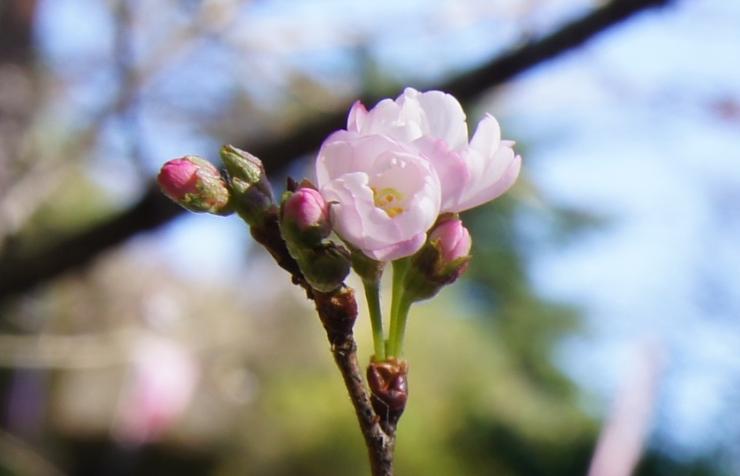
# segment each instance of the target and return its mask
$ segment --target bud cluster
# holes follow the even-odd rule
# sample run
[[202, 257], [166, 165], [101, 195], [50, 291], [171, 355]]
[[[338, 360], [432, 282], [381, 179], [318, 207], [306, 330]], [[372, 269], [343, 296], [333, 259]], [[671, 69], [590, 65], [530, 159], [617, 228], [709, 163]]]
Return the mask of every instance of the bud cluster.
[[321, 292], [331, 292], [340, 287], [349, 273], [350, 263], [348, 252], [343, 248], [326, 239], [332, 230], [328, 205], [321, 194], [308, 181], [304, 181], [295, 191], [288, 190], [284, 193], [281, 205], [280, 216], [281, 232], [291, 256], [295, 259], [304, 277], [311, 287]]

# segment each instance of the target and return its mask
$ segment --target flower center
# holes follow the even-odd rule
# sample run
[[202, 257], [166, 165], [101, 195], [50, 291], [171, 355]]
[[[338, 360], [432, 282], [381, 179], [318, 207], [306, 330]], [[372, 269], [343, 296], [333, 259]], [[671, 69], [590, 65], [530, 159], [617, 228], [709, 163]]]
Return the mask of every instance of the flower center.
[[403, 200], [403, 195], [398, 190], [388, 187], [379, 190], [375, 188], [372, 188], [375, 206], [385, 211], [389, 217], [394, 218], [405, 211], [400, 202]]

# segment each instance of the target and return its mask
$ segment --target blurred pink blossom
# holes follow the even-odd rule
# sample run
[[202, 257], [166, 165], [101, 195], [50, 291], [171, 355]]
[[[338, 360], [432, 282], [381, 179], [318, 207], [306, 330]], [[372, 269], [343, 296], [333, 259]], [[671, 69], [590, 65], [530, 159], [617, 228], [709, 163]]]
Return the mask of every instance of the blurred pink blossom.
[[183, 414], [192, 398], [198, 378], [198, 368], [194, 357], [178, 343], [169, 339], [158, 337], [144, 337], [134, 344], [132, 367], [120, 400], [118, 417], [115, 433], [124, 441], [140, 444], [155, 441], [161, 438], [165, 431]]

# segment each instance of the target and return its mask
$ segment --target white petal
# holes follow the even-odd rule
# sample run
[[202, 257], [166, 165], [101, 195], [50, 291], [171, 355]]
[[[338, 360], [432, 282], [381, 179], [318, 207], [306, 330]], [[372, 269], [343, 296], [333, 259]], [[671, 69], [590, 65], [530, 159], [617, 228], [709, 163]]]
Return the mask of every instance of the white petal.
[[366, 172], [371, 169], [378, 156], [389, 150], [401, 151], [405, 150], [401, 145], [387, 137], [378, 135], [361, 136], [353, 132], [340, 130], [334, 133], [325, 140], [320, 149], [317, 157], [316, 168], [317, 181], [319, 187], [345, 174], [360, 171]]
[[347, 131], [340, 130], [330, 135], [322, 144], [317, 155], [316, 166], [316, 174], [318, 186], [320, 188], [342, 174], [351, 172], [353, 168], [352, 163], [353, 149], [348, 139], [351, 137]]
[[373, 250], [362, 250], [370, 257], [378, 261], [393, 261], [414, 254], [422, 247], [426, 240], [426, 233], [421, 233], [403, 242], [397, 243], [387, 247]]
[[390, 99], [385, 99], [381, 101], [367, 113], [360, 130], [361, 134], [378, 134], [385, 135], [396, 138], [397, 129], [399, 128], [401, 110], [400, 106]]
[[435, 221], [439, 213], [441, 195], [439, 181], [436, 174], [428, 162], [414, 155], [397, 153], [386, 155], [380, 158], [370, 174], [370, 185], [377, 190], [385, 188], [391, 188], [397, 191], [403, 197], [399, 205], [404, 209], [402, 213], [392, 218], [383, 211], [376, 207], [377, 213], [369, 213], [367, 227], [374, 233], [382, 234], [390, 238], [392, 242], [403, 241], [418, 233], [427, 231]]
[[496, 119], [491, 114], [486, 114], [484, 118], [480, 121], [470, 142], [470, 148], [478, 152], [483, 158], [487, 159], [491, 158], [501, 145], [501, 136], [500, 127]]
[[468, 136], [466, 116], [459, 102], [451, 95], [438, 91], [428, 91], [418, 95], [417, 99], [424, 114], [426, 125], [426, 133], [434, 138], [444, 140], [451, 150], [462, 150], [467, 144]]
[[441, 187], [441, 211], [449, 211], [459, 200], [470, 180], [470, 170], [467, 162], [462, 154], [449, 149], [446, 143], [442, 139], [434, 140], [424, 137], [417, 140], [414, 144], [429, 161], [439, 178]]
[[508, 190], [515, 182], [519, 174], [521, 166], [521, 156], [514, 156], [513, 149], [502, 147], [486, 169], [484, 173], [464, 196], [454, 211], [463, 211], [481, 205], [498, 197]]
[[365, 121], [367, 116], [368, 112], [362, 102], [358, 100], [352, 106], [349, 112], [347, 124], [347, 130], [354, 132], [360, 132]]
[[379, 240], [375, 238], [376, 233], [367, 229], [368, 213], [375, 209], [373, 199], [372, 192], [367, 185], [368, 179], [366, 174], [359, 172], [345, 175], [331, 182], [321, 189], [322, 196], [330, 203], [331, 216], [334, 229], [341, 237], [359, 248], [363, 249], [367, 247], [376, 248], [388, 246], [389, 242], [385, 240]]

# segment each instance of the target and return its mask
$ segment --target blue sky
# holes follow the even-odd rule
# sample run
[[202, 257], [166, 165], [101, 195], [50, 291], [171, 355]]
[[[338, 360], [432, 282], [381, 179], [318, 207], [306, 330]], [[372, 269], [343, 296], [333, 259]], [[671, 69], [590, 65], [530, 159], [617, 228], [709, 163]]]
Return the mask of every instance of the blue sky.
[[664, 351], [666, 360], [658, 416], [660, 433], [681, 448], [702, 448], [726, 439], [733, 424], [725, 419], [728, 411], [740, 404], [736, 390], [740, 381], [740, 273], [740, 121], [723, 119], [713, 106], [722, 101], [740, 98], [740, 37], [738, 4], [704, 1], [644, 15], [609, 32], [568, 58], [547, 64], [512, 85], [501, 99], [514, 127], [530, 145], [533, 163], [528, 172], [541, 190], [544, 202], [564, 203], [608, 217], [611, 225], [566, 248], [548, 249], [532, 260], [532, 270], [539, 288], [550, 296], [583, 304], [590, 324], [590, 334], [572, 340], [563, 350], [562, 363], [574, 377], [606, 399], [618, 385], [631, 354], [644, 342], [654, 342]]

